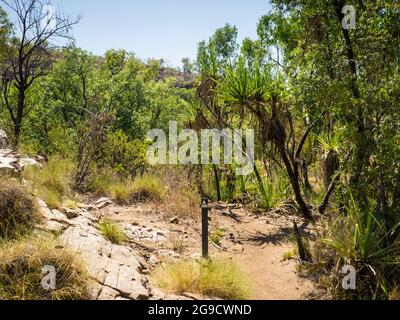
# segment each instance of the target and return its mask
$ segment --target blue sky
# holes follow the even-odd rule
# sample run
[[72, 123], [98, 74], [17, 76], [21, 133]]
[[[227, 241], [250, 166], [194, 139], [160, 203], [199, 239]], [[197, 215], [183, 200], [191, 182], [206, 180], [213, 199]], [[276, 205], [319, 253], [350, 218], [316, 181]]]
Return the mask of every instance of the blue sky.
[[82, 20], [74, 29], [73, 33], [77, 41], [77, 45], [96, 54], [103, 54], [108, 48], [123, 49], [135, 52], [141, 59], [154, 58], [164, 58], [170, 65], [178, 66], [183, 57], [195, 58], [197, 43], [208, 38], [217, 28], [222, 27], [226, 22], [237, 26], [239, 30], [239, 38], [241, 39], [247, 36], [256, 38], [256, 25], [260, 17], [269, 11], [268, 0], [111, 0], [50, 0], [57, 8], [62, 8], [65, 14], [73, 16], [78, 14], [82, 15]]

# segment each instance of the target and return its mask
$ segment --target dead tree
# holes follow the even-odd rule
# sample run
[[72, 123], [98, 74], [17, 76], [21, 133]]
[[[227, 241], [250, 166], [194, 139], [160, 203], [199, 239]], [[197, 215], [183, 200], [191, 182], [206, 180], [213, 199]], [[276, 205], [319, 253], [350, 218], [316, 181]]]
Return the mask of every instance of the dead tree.
[[[72, 40], [70, 33], [72, 26], [79, 22], [79, 16], [75, 19], [71, 19], [53, 11], [48, 3], [43, 0], [0, 0], [1, 3], [15, 16], [14, 27], [14, 34], [12, 38], [6, 46], [5, 50], [4, 61], [2, 61], [2, 91], [4, 102], [12, 121], [14, 134], [14, 146], [18, 147], [23, 120], [29, 113], [32, 109], [32, 106], [26, 107], [26, 98], [28, 89], [34, 84], [37, 79], [47, 74], [51, 65], [51, 50], [55, 48], [55, 42], [58, 40]], [[12, 88], [16, 89], [14, 95]]]

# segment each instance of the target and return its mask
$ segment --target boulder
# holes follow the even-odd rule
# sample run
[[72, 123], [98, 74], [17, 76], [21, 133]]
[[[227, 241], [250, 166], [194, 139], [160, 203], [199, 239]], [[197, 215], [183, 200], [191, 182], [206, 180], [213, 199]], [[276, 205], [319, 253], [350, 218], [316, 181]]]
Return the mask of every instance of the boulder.
[[99, 210], [105, 208], [105, 207], [114, 205], [114, 202], [108, 198], [104, 197], [103, 197], [99, 199], [93, 204], [93, 206], [94, 208]]
[[21, 158], [19, 161], [19, 165], [22, 169], [26, 167], [41, 167], [42, 165], [34, 159], [30, 158]]
[[[19, 155], [12, 150], [10, 149], [0, 149], [0, 175], [13, 175], [17, 174], [20, 170], [20, 167], [18, 163], [19, 159]], [[0, 137], [0, 144], [2, 143]]]
[[9, 143], [6, 133], [2, 130], [0, 130], [0, 149], [4, 149], [8, 148], [9, 144]]
[[1, 163], [0, 161], [0, 177], [1, 175], [10, 176], [15, 175], [17, 172], [17, 170], [12, 166], [6, 163]]

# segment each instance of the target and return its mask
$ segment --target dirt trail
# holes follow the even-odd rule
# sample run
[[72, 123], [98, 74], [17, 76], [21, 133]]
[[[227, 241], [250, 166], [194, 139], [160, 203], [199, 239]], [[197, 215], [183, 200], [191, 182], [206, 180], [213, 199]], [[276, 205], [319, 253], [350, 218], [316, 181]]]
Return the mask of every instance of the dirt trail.
[[[295, 245], [291, 240], [292, 235], [293, 217], [282, 217], [276, 214], [270, 214], [266, 216], [256, 216], [245, 209], [226, 205], [217, 205], [211, 210], [210, 219], [210, 233], [218, 232], [221, 236], [221, 240], [218, 246], [210, 245], [210, 256], [215, 257], [222, 256], [231, 259], [239, 265], [243, 271], [247, 273], [252, 285], [252, 299], [261, 300], [298, 300], [310, 298], [315, 296], [315, 290], [310, 280], [303, 277], [297, 272], [298, 263], [295, 259], [284, 261], [284, 254], [293, 251]], [[201, 249], [201, 234], [199, 222], [167, 219], [152, 206], [140, 206], [131, 208], [111, 207], [105, 209], [104, 215], [108, 218], [142, 227], [145, 232], [157, 230], [158, 233], [166, 236], [164, 241], [158, 241], [142, 238], [139, 242], [145, 245], [141, 249], [149, 252], [145, 253], [147, 260], [151, 262], [180, 257], [173, 250], [177, 240], [182, 241], [185, 247], [184, 256], [199, 257]], [[307, 233], [311, 232], [307, 228], [303, 228], [303, 232]]]

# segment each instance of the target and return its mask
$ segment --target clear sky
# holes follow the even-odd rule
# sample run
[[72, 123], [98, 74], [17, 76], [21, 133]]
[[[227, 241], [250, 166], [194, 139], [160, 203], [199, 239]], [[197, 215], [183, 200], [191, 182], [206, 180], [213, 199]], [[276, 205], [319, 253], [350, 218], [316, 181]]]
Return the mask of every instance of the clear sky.
[[197, 43], [210, 37], [217, 28], [222, 27], [226, 22], [237, 26], [239, 30], [239, 40], [247, 36], [256, 38], [256, 25], [260, 17], [268, 12], [270, 7], [267, 0], [50, 0], [57, 8], [62, 8], [65, 14], [73, 16], [79, 14], [83, 16], [80, 23], [74, 27], [73, 33], [79, 47], [97, 54], [103, 54], [108, 48], [123, 49], [134, 52], [142, 59], [153, 58], [164, 58], [170, 65], [178, 66], [183, 57], [195, 58]]

